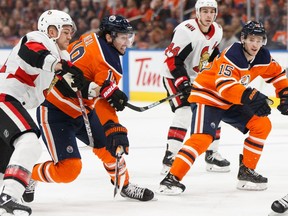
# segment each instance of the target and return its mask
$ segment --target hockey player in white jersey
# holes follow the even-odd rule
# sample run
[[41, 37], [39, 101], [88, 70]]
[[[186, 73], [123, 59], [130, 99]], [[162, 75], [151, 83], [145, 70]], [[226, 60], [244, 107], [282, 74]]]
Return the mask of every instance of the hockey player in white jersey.
[[69, 56], [66, 49], [75, 30], [74, 23], [69, 15], [61, 11], [54, 10], [50, 10], [43, 13], [38, 20], [38, 27], [39, 31], [33, 31], [24, 36], [14, 48], [5, 63], [0, 70], [1, 74], [0, 97], [0, 155], [1, 161], [7, 164], [1, 164], [0, 173], [4, 174], [3, 179], [3, 188], [0, 197], [0, 215], [8, 213], [14, 215], [30, 215], [32, 211], [30, 207], [23, 205], [18, 202], [30, 180], [31, 172], [34, 165], [40, 157], [42, 149], [41, 145], [38, 139], [40, 135], [40, 130], [26, 109], [38, 107], [44, 100], [50, 85], [56, 74], [60, 79], [64, 78], [71, 86], [67, 88], [79, 89], [83, 86], [84, 78], [82, 71], [68, 62]]
[[[190, 124], [192, 116], [190, 105], [187, 100], [191, 90], [191, 84], [199, 71], [219, 53], [218, 46], [222, 38], [223, 32], [221, 26], [214, 22], [217, 16], [217, 2], [214, 0], [198, 0], [195, 5], [196, 11], [196, 19], [190, 19], [182, 22], [175, 28], [173, 37], [171, 43], [165, 50], [165, 61], [163, 70], [163, 82], [168, 96], [174, 94], [179, 91], [183, 93], [182, 96], [176, 98], [170, 101], [171, 110], [175, 113], [168, 132], [167, 143], [167, 148], [162, 162], [164, 166], [160, 174], [167, 174], [169, 171], [175, 156], [181, 147]], [[226, 172], [230, 171], [230, 162], [225, 159], [218, 153], [218, 149], [220, 134], [220, 128], [218, 128], [216, 140], [214, 141], [206, 152], [205, 159], [207, 165], [206, 170], [216, 172]]]

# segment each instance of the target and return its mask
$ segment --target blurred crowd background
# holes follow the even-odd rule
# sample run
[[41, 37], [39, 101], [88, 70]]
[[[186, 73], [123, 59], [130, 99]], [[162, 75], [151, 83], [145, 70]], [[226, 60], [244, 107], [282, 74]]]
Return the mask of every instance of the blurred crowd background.
[[[181, 21], [191, 18], [195, 18], [195, 7], [196, 0], [67, 0], [0, 0], [0, 48], [8, 48], [13, 47], [22, 36], [29, 32], [37, 29], [37, 21], [41, 13], [48, 9], [56, 9], [68, 12], [75, 22], [77, 27], [77, 31], [72, 40], [76, 39], [82, 34], [91, 31], [97, 32], [101, 19], [106, 15], [115, 14], [122, 15], [130, 21], [134, 28], [136, 33], [134, 47], [140, 49], [158, 49], [166, 48], [170, 42], [173, 30]], [[269, 49], [278, 50], [288, 50], [288, 36], [287, 28], [288, 0], [218, 0], [218, 15], [216, 20], [223, 28], [224, 34], [220, 46], [220, 50], [239, 40], [240, 32], [244, 23], [248, 20], [258, 20], [264, 23], [267, 33], [268, 41], [267, 45]]]

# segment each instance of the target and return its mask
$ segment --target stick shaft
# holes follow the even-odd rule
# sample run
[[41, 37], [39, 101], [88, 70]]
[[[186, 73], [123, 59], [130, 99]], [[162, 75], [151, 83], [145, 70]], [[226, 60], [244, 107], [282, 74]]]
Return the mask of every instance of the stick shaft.
[[178, 96], [182, 95], [182, 92], [177, 92], [179, 93], [174, 94], [162, 99], [151, 104], [143, 107], [139, 107], [131, 104], [128, 102], [126, 104], [127, 107], [135, 111], [142, 112], [152, 108], [159, 105], [159, 104], [163, 104], [162, 103], [172, 99]]
[[123, 152], [122, 146], [118, 146], [116, 150], [116, 157], [115, 172], [114, 193], [114, 198], [115, 198], [118, 192], [119, 188], [119, 165]]
[[89, 146], [94, 147], [94, 141], [92, 133], [91, 127], [88, 116], [86, 110], [85, 105], [84, 107], [83, 99], [81, 91], [77, 90], [79, 91], [76, 91], [77, 96], [79, 103], [81, 111], [85, 126], [87, 133], [87, 134], [89, 141]]

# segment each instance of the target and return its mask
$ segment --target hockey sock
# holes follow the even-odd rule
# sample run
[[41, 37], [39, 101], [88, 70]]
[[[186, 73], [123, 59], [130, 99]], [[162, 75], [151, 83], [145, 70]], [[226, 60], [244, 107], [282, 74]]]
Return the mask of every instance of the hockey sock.
[[259, 117], [254, 115], [251, 120], [250, 120], [246, 126], [250, 131], [249, 132], [249, 136], [245, 139], [244, 143], [243, 154], [243, 164], [247, 167], [251, 169], [255, 169], [258, 162], [261, 156], [262, 151], [264, 146], [264, 143], [269, 134], [271, 130], [271, 123], [268, 117]]

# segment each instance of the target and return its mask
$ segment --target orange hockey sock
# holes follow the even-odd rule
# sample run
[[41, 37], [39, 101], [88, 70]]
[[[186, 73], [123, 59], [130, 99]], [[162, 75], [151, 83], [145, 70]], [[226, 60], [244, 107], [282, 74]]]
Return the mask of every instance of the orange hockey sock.
[[36, 164], [33, 169], [32, 174], [32, 179], [38, 181], [45, 182], [66, 183], [73, 182], [71, 181], [75, 180], [80, 173], [82, 168], [82, 164], [81, 159], [77, 158], [70, 158], [60, 161], [56, 164], [55, 165], [53, 161], [47, 161], [43, 163]]
[[255, 169], [259, 160], [261, 156], [264, 145], [264, 143], [269, 134], [271, 130], [271, 123], [268, 117], [262, 117], [254, 116], [248, 123], [246, 126], [249, 130], [249, 136], [245, 139], [244, 143], [243, 154], [243, 164], [247, 167], [251, 169]]
[[[109, 151], [104, 148], [99, 149], [95, 148], [94, 147], [93, 151], [95, 155], [97, 155], [98, 158], [102, 160], [104, 167], [110, 176], [113, 183], [115, 180], [115, 174], [116, 162], [116, 158], [111, 155]], [[125, 175], [124, 186], [126, 186], [129, 182], [129, 175], [128, 171], [126, 167], [126, 163], [123, 157], [122, 157], [119, 164], [119, 175], [120, 177]]]
[[191, 167], [195, 161], [197, 157], [207, 150], [213, 139], [211, 135], [205, 134], [192, 134], [191, 136], [185, 143], [176, 156], [175, 160], [174, 161], [170, 170], [170, 172], [180, 180], [184, 177]]

